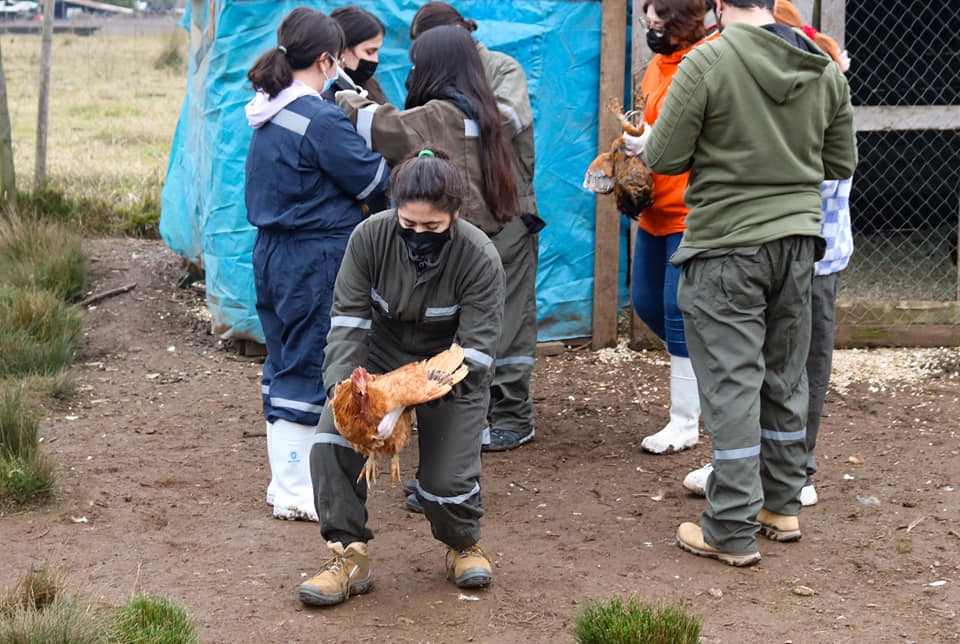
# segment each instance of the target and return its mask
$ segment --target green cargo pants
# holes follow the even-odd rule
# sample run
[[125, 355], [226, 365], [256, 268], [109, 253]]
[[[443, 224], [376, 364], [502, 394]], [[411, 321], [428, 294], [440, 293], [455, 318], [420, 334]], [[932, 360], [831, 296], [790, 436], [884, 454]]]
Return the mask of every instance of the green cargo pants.
[[[463, 548], [477, 543], [480, 538], [480, 518], [483, 514], [480, 490], [481, 460], [481, 437], [489, 399], [485, 389], [456, 398], [452, 393], [438, 400], [416, 407], [419, 443], [419, 496], [436, 539], [454, 548]], [[336, 431], [331, 406], [326, 406], [321, 416], [310, 457], [315, 503], [324, 540], [347, 544], [357, 541], [367, 542], [374, 536], [367, 526], [367, 483], [357, 480], [366, 458], [355, 452], [347, 441]], [[402, 366], [371, 357], [371, 372], [380, 373]]]
[[799, 492], [805, 481], [805, 428], [808, 392], [805, 365], [810, 342], [811, 322], [810, 296], [815, 256], [823, 242], [817, 237], [794, 236], [772, 241], [757, 247], [715, 250], [698, 255], [684, 263], [678, 292], [689, 352], [699, 385], [703, 420], [713, 445], [713, 475], [708, 479], [706, 494], [710, 507], [700, 519], [705, 541], [721, 551], [743, 553], [756, 551], [757, 514], [761, 508], [782, 515], [799, 515], [800, 507]]
[[491, 428], [514, 431], [525, 433], [534, 426], [532, 399], [530, 395], [530, 380], [535, 360], [537, 336], [537, 315], [535, 285], [538, 259], [538, 235], [530, 232], [519, 216], [510, 222], [492, 240], [499, 253], [505, 274], [505, 302], [501, 337], [497, 347], [497, 356], [491, 391], [489, 419]]

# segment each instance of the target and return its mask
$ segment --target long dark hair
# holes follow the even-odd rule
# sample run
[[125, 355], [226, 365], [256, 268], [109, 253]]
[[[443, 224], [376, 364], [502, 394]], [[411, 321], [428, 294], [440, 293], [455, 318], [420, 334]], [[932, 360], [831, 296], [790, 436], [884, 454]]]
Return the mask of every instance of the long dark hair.
[[477, 23], [471, 19], [466, 19], [453, 7], [445, 2], [431, 1], [420, 7], [412, 20], [409, 34], [410, 40], [416, 40], [419, 35], [428, 30], [438, 26], [455, 25], [472, 32], [477, 29]]
[[466, 185], [458, 170], [449, 160], [449, 155], [438, 147], [431, 145], [422, 150], [411, 154], [392, 170], [390, 181], [390, 191], [396, 206], [401, 207], [411, 202], [422, 202], [430, 204], [433, 208], [452, 215], [459, 210], [467, 192]]
[[495, 97], [486, 79], [475, 43], [468, 31], [454, 26], [439, 26], [426, 31], [415, 40], [410, 50], [410, 58], [414, 65], [405, 108], [410, 109], [436, 99], [452, 101], [477, 123], [480, 132], [481, 166], [483, 173], [483, 196], [488, 208], [498, 221], [508, 221], [520, 214], [516, 184], [512, 166], [511, 149], [503, 133]]
[[304, 7], [297, 7], [286, 16], [277, 31], [277, 46], [262, 54], [247, 73], [247, 77], [255, 89], [265, 91], [272, 99], [293, 82], [293, 71], [308, 68], [326, 52], [334, 61], [339, 58], [344, 45], [343, 31], [337, 23], [324, 13]]
[[[335, 9], [329, 14], [341, 27], [345, 36], [344, 49], [352, 49], [361, 43], [380, 35], [385, 35], [386, 31], [384, 25], [375, 15], [364, 9], [353, 5], [347, 5]], [[369, 98], [380, 104], [387, 102], [387, 98], [377, 80], [372, 77], [360, 84], [368, 93]]]

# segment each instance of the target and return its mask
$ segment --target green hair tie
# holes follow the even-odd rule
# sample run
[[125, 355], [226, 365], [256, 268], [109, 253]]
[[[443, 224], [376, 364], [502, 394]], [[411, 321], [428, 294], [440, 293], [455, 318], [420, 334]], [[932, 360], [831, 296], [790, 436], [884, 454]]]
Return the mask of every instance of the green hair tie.
[[417, 158], [425, 156], [435, 157], [435, 153], [428, 149], [423, 149], [418, 153]]

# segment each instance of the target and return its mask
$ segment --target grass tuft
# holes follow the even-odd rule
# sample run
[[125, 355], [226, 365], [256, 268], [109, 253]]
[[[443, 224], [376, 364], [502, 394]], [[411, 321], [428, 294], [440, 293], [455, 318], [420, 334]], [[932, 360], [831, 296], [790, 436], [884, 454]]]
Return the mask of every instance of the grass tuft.
[[62, 299], [68, 301], [80, 295], [86, 282], [88, 266], [87, 258], [83, 250], [81, 236], [62, 224], [41, 218], [13, 214], [0, 221], [0, 283], [24, 289], [36, 288], [53, 292]]
[[39, 424], [34, 410], [22, 400], [20, 389], [12, 387], [5, 387], [0, 393], [0, 459], [9, 460], [29, 457], [35, 453], [38, 445], [38, 434]]
[[0, 459], [0, 508], [24, 508], [42, 504], [53, 498], [56, 492], [56, 483], [55, 468], [38, 450], [29, 456], [10, 459]]
[[159, 70], [186, 71], [186, 64], [185, 52], [187, 45], [183, 32], [180, 30], [171, 30], [167, 35], [166, 41], [164, 42], [160, 52], [155, 59], [153, 65], [154, 69]]
[[30, 608], [18, 608], [0, 621], [0, 644], [102, 644], [106, 641], [103, 634], [107, 620], [105, 616], [90, 605], [68, 596], [61, 596], [43, 611]]
[[81, 335], [83, 327], [83, 313], [76, 308], [65, 304], [53, 293], [39, 290], [0, 287], [0, 376], [23, 376], [32, 374], [53, 375], [70, 362]]
[[571, 630], [576, 640], [582, 644], [696, 644], [699, 640], [701, 626], [698, 618], [687, 613], [682, 606], [671, 604], [653, 606], [632, 596], [625, 602], [617, 596], [604, 602], [598, 601], [589, 603], [579, 614], [575, 624]]
[[9, 617], [16, 609], [43, 610], [53, 604], [66, 586], [65, 576], [55, 569], [47, 562], [30, 570], [20, 578], [13, 590], [0, 596], [0, 617]]
[[190, 644], [198, 641], [194, 622], [185, 609], [172, 600], [161, 596], [139, 595], [116, 611], [114, 625], [109, 641], [124, 644], [138, 642], [149, 642], [153, 644]]

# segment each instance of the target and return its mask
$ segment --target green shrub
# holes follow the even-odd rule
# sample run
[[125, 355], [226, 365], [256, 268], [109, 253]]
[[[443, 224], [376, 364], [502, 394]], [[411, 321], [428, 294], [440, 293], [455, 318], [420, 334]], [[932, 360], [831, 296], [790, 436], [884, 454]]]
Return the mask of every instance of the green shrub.
[[39, 425], [35, 412], [28, 404], [23, 401], [19, 388], [5, 387], [0, 390], [0, 458], [7, 460], [29, 457], [36, 452], [38, 444], [38, 429]]
[[186, 40], [182, 31], [178, 29], [169, 32], [160, 52], [155, 59], [153, 65], [155, 69], [160, 70], [168, 69], [174, 71], [186, 70], [186, 64], [185, 51], [187, 47]]
[[56, 488], [55, 468], [41, 453], [37, 451], [28, 456], [9, 459], [0, 459], [0, 508], [17, 508], [39, 504], [48, 500], [54, 496]]
[[618, 596], [604, 602], [597, 601], [588, 603], [578, 616], [572, 632], [577, 641], [583, 644], [696, 644], [699, 640], [700, 627], [699, 619], [686, 613], [681, 606], [672, 604], [653, 606], [634, 597], [630, 597], [625, 604]]
[[83, 249], [81, 236], [61, 224], [31, 216], [13, 215], [0, 222], [0, 283], [26, 289], [33, 288], [52, 291], [64, 300], [70, 300], [81, 294], [86, 283], [88, 263]]
[[83, 330], [83, 317], [82, 312], [61, 302], [52, 292], [4, 287], [0, 287], [0, 377], [34, 374], [51, 375], [72, 361], [72, 356]]
[[188, 644], [198, 642], [194, 623], [185, 610], [172, 600], [161, 596], [139, 595], [117, 610], [114, 619], [114, 624], [109, 641], [124, 644], [142, 643], [159, 644]]
[[77, 384], [72, 375], [66, 371], [62, 371], [56, 374], [48, 376], [33, 375], [25, 377], [20, 380], [22, 387], [22, 393], [24, 401], [35, 406], [48, 406], [52, 404], [57, 407], [61, 407], [75, 398], [77, 390]]

